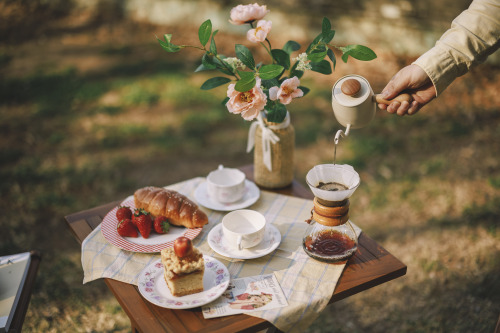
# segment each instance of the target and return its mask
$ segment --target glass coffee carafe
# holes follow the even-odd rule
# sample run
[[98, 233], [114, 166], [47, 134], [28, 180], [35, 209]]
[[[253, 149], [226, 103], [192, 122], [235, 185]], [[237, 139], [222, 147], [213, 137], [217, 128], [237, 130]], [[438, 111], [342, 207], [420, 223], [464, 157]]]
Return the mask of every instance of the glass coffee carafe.
[[349, 210], [350, 204], [349, 199], [360, 184], [360, 178], [357, 172], [349, 165], [325, 164], [316, 166], [309, 171], [306, 177], [306, 181], [315, 196], [308, 227], [303, 238], [303, 249], [311, 258], [326, 262], [337, 262], [346, 260], [356, 252], [358, 242], [357, 235], [349, 220]]

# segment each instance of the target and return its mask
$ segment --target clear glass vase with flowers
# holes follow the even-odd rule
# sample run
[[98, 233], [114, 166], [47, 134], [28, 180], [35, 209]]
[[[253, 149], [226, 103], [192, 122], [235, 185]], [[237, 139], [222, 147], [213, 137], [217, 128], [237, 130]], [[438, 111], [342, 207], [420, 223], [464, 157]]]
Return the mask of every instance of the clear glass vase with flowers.
[[198, 31], [200, 45], [177, 45], [172, 42], [172, 34], [164, 34], [164, 40], [157, 38], [162, 48], [168, 52], [177, 52], [184, 48], [194, 48], [203, 52], [200, 65], [195, 71], [215, 70], [225, 75], [212, 77], [202, 84], [201, 89], [207, 90], [227, 84], [227, 96], [223, 102], [229, 112], [240, 115], [247, 121], [255, 120], [250, 127], [247, 150], [250, 151], [255, 145], [254, 160], [254, 178], [259, 185], [271, 188], [284, 187], [293, 181], [293, 151], [295, 136], [287, 106], [293, 99], [306, 95], [310, 90], [299, 83], [305, 72], [312, 71], [327, 75], [331, 74], [336, 65], [336, 57], [333, 49], [340, 51], [343, 62], [347, 62], [349, 56], [358, 60], [367, 61], [375, 59], [377, 55], [369, 48], [362, 45], [337, 46], [332, 44], [335, 33], [328, 18], [323, 18], [320, 33], [313, 40], [306, 49], [299, 53], [301, 46], [297, 41], [289, 40], [280, 48], [273, 48], [268, 37], [272, 28], [272, 21], [262, 19], [270, 12], [266, 6], [255, 4], [239, 5], [231, 9], [229, 22], [236, 25], [250, 25], [246, 37], [249, 42], [262, 46], [269, 56], [269, 63], [256, 62], [251, 50], [243, 44], [235, 44], [235, 57], [227, 57], [218, 52], [215, 40], [218, 30], [214, 30], [210, 18], [201, 24]]

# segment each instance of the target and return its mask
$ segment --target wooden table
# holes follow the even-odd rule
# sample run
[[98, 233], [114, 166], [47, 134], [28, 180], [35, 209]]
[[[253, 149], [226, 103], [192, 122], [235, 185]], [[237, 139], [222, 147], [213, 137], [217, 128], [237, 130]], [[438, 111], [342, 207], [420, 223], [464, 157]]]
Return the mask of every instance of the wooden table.
[[[205, 320], [200, 308], [185, 310], [172, 310], [159, 307], [142, 298], [136, 286], [110, 279], [104, 279], [107, 285], [131, 320], [131, 324], [133, 332], [170, 332], [174, 333], [189, 332], [252, 332], [274, 327], [266, 320], [242, 314]], [[350, 258], [329, 303], [338, 301], [406, 274], [407, 266], [364, 233], [362, 233], [359, 239], [358, 249], [354, 256]], [[106, 214], [122, 201], [117, 201], [66, 216], [66, 220], [73, 234], [80, 243], [99, 225]], [[312, 193], [295, 180], [290, 186], [272, 192], [309, 199], [313, 198]], [[241, 168], [250, 180], [254, 179], [252, 165]]]

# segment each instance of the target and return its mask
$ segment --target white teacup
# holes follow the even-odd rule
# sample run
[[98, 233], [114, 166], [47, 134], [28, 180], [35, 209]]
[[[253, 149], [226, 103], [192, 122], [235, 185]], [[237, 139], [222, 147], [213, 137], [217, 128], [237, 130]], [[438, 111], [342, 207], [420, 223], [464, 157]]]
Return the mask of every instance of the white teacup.
[[219, 165], [218, 169], [210, 172], [207, 178], [207, 191], [210, 197], [214, 200], [221, 203], [232, 203], [241, 199], [245, 193], [245, 174], [240, 170], [232, 168], [225, 168], [221, 165]]
[[236, 210], [229, 213], [223, 217], [222, 222], [223, 237], [231, 246], [240, 250], [253, 247], [259, 244], [263, 239], [265, 234], [266, 220], [262, 214], [253, 210], [241, 209], [243, 210]]

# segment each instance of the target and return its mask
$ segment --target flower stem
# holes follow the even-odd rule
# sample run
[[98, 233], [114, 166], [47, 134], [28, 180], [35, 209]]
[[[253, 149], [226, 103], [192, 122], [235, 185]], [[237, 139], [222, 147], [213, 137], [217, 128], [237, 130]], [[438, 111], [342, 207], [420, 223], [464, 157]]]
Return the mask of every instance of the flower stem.
[[232, 73], [233, 76], [238, 80], [240, 79], [230, 66], [224, 61], [220, 58], [218, 54], [214, 54], [214, 56], [218, 59], [220, 63], [222, 63], [227, 70]]
[[180, 47], [185, 48], [194, 48], [200, 50], [205, 51], [207, 50], [203, 47], [196, 46], [190, 45], [180, 45]]
[[273, 63], [277, 63], [276, 62], [271, 52], [271, 47], [269, 42], [267, 38], [266, 37], [266, 41], [268, 41], [269, 45], [269, 50], [263, 42], [260, 42], [260, 43], [266, 50], [270, 56], [273, 62]]

